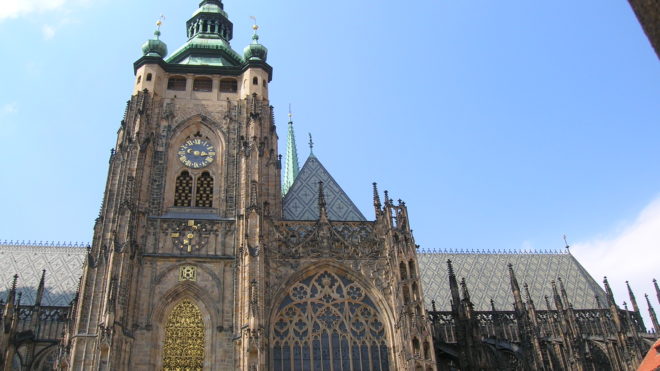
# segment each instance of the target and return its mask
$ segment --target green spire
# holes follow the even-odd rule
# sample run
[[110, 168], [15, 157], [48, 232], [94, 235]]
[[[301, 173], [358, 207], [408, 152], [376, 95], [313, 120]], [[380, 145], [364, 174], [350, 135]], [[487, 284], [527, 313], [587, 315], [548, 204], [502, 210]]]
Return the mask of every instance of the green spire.
[[282, 187], [282, 194], [285, 195], [293, 184], [299, 172], [299, 166], [297, 153], [297, 149], [296, 145], [291, 112], [289, 112], [288, 132], [287, 141], [287, 149], [285, 167], [285, 172], [284, 179]]

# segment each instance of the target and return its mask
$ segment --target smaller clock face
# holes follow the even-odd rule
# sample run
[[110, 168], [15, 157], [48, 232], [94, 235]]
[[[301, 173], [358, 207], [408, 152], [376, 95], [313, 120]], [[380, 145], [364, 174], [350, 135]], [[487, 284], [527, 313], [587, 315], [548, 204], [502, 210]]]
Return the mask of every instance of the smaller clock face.
[[216, 155], [216, 151], [215, 147], [205, 140], [201, 139], [190, 139], [185, 142], [179, 147], [178, 156], [180, 161], [186, 166], [190, 168], [203, 168], [214, 162]]

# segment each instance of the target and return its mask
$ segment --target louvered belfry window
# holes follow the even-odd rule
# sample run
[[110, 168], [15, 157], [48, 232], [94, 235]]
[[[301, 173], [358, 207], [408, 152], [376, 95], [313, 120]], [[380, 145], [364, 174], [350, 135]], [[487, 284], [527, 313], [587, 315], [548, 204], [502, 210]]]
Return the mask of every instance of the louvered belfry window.
[[277, 308], [271, 331], [272, 361], [274, 371], [303, 370], [370, 371], [382, 371], [389, 370], [390, 359], [384, 322], [375, 304], [361, 285], [341, 274], [327, 271], [322, 271], [291, 286]]
[[193, 178], [188, 171], [184, 171], [176, 178], [175, 189], [174, 206], [181, 207], [190, 207], [192, 199]]
[[197, 180], [195, 207], [212, 207], [213, 189], [213, 179], [209, 173], [210, 172], [203, 172]]

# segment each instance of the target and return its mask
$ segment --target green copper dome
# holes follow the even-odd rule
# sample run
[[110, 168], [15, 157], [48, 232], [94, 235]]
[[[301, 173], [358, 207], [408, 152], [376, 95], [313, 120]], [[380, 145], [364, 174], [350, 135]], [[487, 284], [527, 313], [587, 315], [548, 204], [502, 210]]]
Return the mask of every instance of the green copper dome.
[[160, 35], [161, 34], [159, 30], [154, 31], [155, 39], [151, 39], [146, 41], [142, 46], [142, 51], [145, 56], [151, 56], [163, 58], [167, 55], [168, 49], [167, 51], [167, 46], [164, 42], [159, 39]]
[[258, 43], [259, 37], [256, 33], [252, 36], [253, 42], [244, 49], [244, 57], [246, 61], [255, 60], [260, 60], [264, 62], [267, 60], [267, 55], [268, 51], [266, 47]]

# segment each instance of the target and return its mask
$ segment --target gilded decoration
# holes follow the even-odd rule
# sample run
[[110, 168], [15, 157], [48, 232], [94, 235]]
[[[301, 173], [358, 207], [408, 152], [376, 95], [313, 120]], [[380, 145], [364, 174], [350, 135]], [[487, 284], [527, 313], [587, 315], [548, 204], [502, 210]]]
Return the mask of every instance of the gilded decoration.
[[385, 324], [376, 306], [363, 287], [357, 283], [340, 274], [327, 271], [322, 271], [293, 285], [288, 289], [285, 297], [280, 303], [272, 324], [271, 336], [273, 369], [277, 371], [294, 370], [333, 370], [337, 371], [382, 370], [389, 370], [389, 359]]
[[218, 231], [218, 224], [206, 221], [198, 221], [194, 220], [180, 221], [174, 221], [168, 222], [165, 227], [168, 232], [174, 246], [179, 249], [190, 253], [207, 247], [211, 236]]
[[195, 304], [188, 300], [183, 300], [174, 307], [167, 321], [165, 328], [165, 334], [163, 368], [164, 371], [202, 371], [204, 362], [204, 325], [200, 310]]
[[179, 281], [193, 281], [193, 282], [197, 280], [197, 271], [195, 266], [194, 266], [184, 265], [186, 266], [181, 266], [179, 269]]

